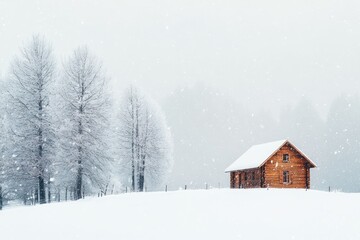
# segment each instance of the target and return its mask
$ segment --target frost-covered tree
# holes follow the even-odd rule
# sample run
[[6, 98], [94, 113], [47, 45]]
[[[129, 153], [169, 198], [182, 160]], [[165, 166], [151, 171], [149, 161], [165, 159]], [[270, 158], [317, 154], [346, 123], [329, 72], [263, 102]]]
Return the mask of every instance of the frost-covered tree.
[[107, 135], [109, 124], [109, 97], [107, 91], [107, 79], [104, 74], [102, 65], [95, 56], [91, 55], [86, 47], [80, 47], [74, 51], [72, 55], [66, 62], [63, 67], [63, 74], [60, 85], [62, 101], [61, 113], [58, 115], [62, 118], [61, 127], [58, 134], [61, 141], [61, 150], [60, 159], [58, 162], [58, 177], [65, 185], [67, 184], [75, 189], [75, 199], [80, 199], [83, 195], [85, 184], [89, 188], [94, 187], [102, 189], [106, 188], [109, 182], [109, 171], [110, 161]]
[[19, 56], [12, 62], [9, 80], [7, 86], [8, 100], [8, 115], [10, 126], [11, 135], [14, 145], [8, 147], [12, 152], [12, 162], [11, 167], [12, 177], [16, 179], [18, 191], [24, 194], [28, 194], [35, 189], [36, 195], [38, 195], [40, 203], [46, 203], [45, 187], [52, 161], [52, 145], [53, 133], [49, 109], [51, 90], [51, 86], [54, 80], [55, 72], [55, 64], [51, 46], [41, 36], [34, 36], [30, 42], [26, 46], [22, 48]]
[[[12, 149], [11, 149], [14, 145], [12, 136], [12, 132], [8, 130], [9, 123], [6, 112], [4, 111], [6, 106], [6, 98], [3, 93], [1, 95], [2, 99], [0, 101], [1, 106], [0, 107], [0, 157], [0, 211], [6, 199], [7, 200], [12, 200], [17, 198], [21, 198], [26, 202], [31, 192], [27, 191], [20, 191], [24, 188], [22, 186], [23, 180], [18, 183], [20, 176], [18, 173], [19, 171], [17, 168], [18, 164], [16, 164], [16, 156], [12, 154]], [[30, 190], [34, 190], [29, 188]]]
[[[4, 157], [0, 157], [0, 210], [2, 210], [3, 206], [4, 185], [6, 178], [5, 170], [6, 172], [4, 161], [5, 160]], [[3, 145], [1, 142], [1, 148], [2, 150]]]
[[[6, 154], [7, 140], [7, 135], [5, 131], [6, 122], [4, 121], [6, 118], [6, 114], [4, 110], [4, 102], [0, 100], [0, 105], [1, 103], [0, 110], [0, 121], [1, 119], [0, 126], [0, 136], [1, 134], [0, 143], [0, 194], [0, 210], [2, 210], [3, 206], [5, 191], [5, 185], [10, 176], [9, 177], [7, 173], [6, 162], [7, 158]], [[4, 95], [1, 91], [0, 95], [4, 100]]]
[[[1, 211], [3, 207], [4, 189], [4, 185], [6, 178], [5, 160], [4, 151], [6, 135], [5, 136], [3, 129], [4, 123], [5, 122], [1, 121], [0, 129], [0, 133], [2, 137], [0, 139], [0, 164], [0, 209]], [[4, 108], [4, 104], [0, 99], [0, 119], [3, 120], [4, 118], [5, 113]], [[4, 92], [0, 92], [0, 95], [1, 99], [4, 99]], [[1, 81], [1, 77], [0, 79]]]
[[122, 170], [120, 174], [130, 179], [132, 191], [144, 191], [145, 187], [156, 188], [166, 177], [172, 165], [172, 145], [170, 136], [170, 132], [163, 115], [156, 103], [151, 100], [135, 87], [131, 86], [127, 91], [121, 105], [119, 117], [118, 137]]

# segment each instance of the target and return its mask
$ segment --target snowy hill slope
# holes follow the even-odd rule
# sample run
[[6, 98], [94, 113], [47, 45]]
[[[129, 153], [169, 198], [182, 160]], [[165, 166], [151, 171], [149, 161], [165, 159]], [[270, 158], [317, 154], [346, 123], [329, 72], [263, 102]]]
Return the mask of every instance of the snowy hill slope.
[[135, 193], [81, 200], [77, 202], [57, 203], [41, 206], [12, 208], [0, 212], [0, 239], [16, 240], [20, 239], [53, 240], [63, 239], [100, 240], [112, 239], [139, 240], [152, 239], [156, 240], [171, 239], [208, 239], [304, 239], [360, 239], [360, 194], [330, 193], [316, 191], [263, 189], [245, 190], [209, 190], [179, 191], [163, 193]]

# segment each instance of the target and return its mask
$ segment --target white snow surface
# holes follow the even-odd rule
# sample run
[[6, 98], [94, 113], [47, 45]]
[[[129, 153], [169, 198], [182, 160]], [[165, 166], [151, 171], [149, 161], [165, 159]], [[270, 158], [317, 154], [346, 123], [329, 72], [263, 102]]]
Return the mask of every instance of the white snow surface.
[[324, 239], [331, 240], [360, 239], [360, 193], [334, 193], [288, 189], [213, 189], [211, 190], [186, 190], [172, 192], [142, 193], [132, 193], [96, 198], [90, 198], [75, 202], [53, 203], [48, 205], [10, 208], [0, 211], [0, 231], [1, 239], [10, 240], [30, 239], [43, 240], [103, 240], [112, 239], [141, 240], [171, 240], [197, 239], [217, 240], [224, 239], [228, 240], [237, 239], [314, 239], [319, 240]]
[[280, 141], [276, 141], [268, 143], [263, 144], [255, 145], [251, 147], [233, 163], [227, 168], [226, 168], [225, 172], [229, 172], [234, 171], [246, 169], [256, 168], [258, 167], [263, 163], [276, 151], [283, 145], [288, 141], [287, 140], [278, 140]]

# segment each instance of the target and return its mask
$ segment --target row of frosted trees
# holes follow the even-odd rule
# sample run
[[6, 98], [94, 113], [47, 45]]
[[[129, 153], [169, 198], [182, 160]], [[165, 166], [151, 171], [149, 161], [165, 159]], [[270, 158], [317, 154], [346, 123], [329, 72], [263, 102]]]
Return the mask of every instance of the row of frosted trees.
[[21, 200], [25, 203], [42, 203], [63, 199], [80, 199], [86, 194], [105, 193], [127, 187], [133, 191], [143, 191], [147, 188], [154, 189], [164, 181], [172, 165], [172, 149], [170, 133], [160, 109], [153, 101], [137, 88], [132, 86], [123, 94], [121, 104], [115, 105], [109, 85], [109, 79], [105, 75], [101, 62], [84, 47], [78, 48], [60, 67], [56, 64], [51, 45], [40, 36], [34, 36], [28, 45], [24, 46], [18, 56], [13, 59], [9, 73], [1, 82], [1, 111], [0, 139], [1, 143], [0, 174], [0, 210], [5, 200]]

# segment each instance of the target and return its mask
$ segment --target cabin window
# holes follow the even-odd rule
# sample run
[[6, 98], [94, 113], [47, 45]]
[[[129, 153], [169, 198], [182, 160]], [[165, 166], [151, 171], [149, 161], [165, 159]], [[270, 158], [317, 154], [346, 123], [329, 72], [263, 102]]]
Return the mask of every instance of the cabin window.
[[288, 161], [289, 163], [289, 154], [283, 154], [283, 162], [287, 163]]
[[245, 181], [249, 180], [248, 179], [248, 175], [246, 171], [245, 173]]
[[255, 180], [255, 172], [252, 172], [252, 180]]
[[290, 182], [289, 175], [289, 171], [283, 171], [283, 183], [289, 183]]

